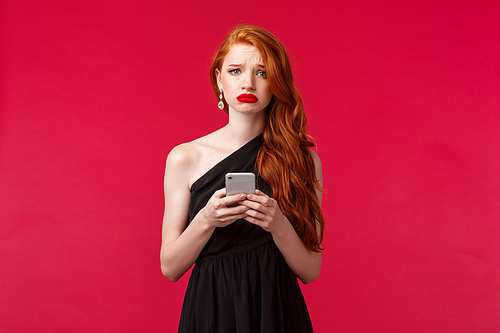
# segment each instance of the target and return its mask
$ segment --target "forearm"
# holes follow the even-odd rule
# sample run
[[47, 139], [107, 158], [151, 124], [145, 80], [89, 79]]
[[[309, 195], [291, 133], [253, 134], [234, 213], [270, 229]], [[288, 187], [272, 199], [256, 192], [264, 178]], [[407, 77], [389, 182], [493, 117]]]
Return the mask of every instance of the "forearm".
[[321, 264], [322, 260], [321, 253], [308, 250], [298, 235], [291, 224], [286, 220], [281, 229], [272, 233], [274, 241], [279, 249], [288, 265], [299, 279], [305, 284], [310, 283], [317, 279], [320, 273]]
[[198, 214], [177, 238], [162, 244], [160, 256], [162, 273], [170, 280], [175, 282], [187, 272], [197, 259], [203, 248], [211, 236], [215, 228], [208, 225], [203, 219], [204, 218], [202, 214]]
[[287, 218], [281, 211], [275, 199], [271, 198], [257, 189], [255, 193], [247, 195], [247, 199], [241, 203], [248, 208], [246, 220], [261, 227], [272, 234], [275, 243], [279, 249], [288, 265], [299, 279], [306, 284], [315, 281], [319, 275], [321, 266], [321, 253], [316, 253], [308, 249], [304, 244]]

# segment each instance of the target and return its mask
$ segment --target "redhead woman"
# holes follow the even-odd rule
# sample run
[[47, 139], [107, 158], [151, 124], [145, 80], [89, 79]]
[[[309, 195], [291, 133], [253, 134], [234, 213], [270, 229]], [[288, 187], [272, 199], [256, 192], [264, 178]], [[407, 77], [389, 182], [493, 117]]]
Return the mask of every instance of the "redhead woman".
[[[318, 279], [320, 271], [324, 220], [321, 210], [322, 176], [320, 159], [314, 151], [306, 133], [306, 120], [301, 99], [293, 83], [290, 62], [283, 46], [272, 34], [256, 26], [241, 25], [229, 33], [216, 55], [210, 70], [211, 83], [221, 109], [229, 115], [227, 125], [212, 133], [188, 143], [177, 146], [168, 155], [165, 174], [165, 207], [160, 258], [162, 273], [172, 281], [176, 281], [194, 265], [186, 292], [179, 325], [179, 332], [301, 332], [312, 332], [312, 323], [297, 279], [306, 284]], [[250, 172], [256, 175], [256, 191], [226, 196], [225, 174], [232, 172]]]

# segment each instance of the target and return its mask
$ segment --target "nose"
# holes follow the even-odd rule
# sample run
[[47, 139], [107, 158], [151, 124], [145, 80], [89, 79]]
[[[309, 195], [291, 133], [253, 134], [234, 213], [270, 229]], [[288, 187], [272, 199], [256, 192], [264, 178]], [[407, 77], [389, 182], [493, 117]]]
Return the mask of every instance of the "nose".
[[255, 89], [255, 84], [254, 79], [255, 81], [254, 75], [251, 73], [246, 73], [244, 76], [242, 85], [242, 89], [247, 91], [251, 91]]

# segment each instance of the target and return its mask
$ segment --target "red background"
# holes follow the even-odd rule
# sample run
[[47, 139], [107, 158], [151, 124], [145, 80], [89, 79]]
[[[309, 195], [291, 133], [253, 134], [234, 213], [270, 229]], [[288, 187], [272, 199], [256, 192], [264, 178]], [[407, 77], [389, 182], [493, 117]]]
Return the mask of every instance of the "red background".
[[316, 332], [500, 332], [500, 59], [499, 36], [500, 8], [497, 1], [313, 1], [199, 2], [124, 1], [0, 1], [0, 332], [175, 332], [188, 275], [176, 283], [168, 282], [160, 273], [159, 256], [163, 204], [162, 183], [165, 158], [171, 148], [224, 126], [227, 117], [218, 109], [207, 77], [210, 60], [230, 28], [239, 22], [260, 25], [274, 33], [288, 48], [310, 123], [310, 131], [319, 145], [325, 182], [324, 211], [328, 224], [321, 278], [303, 288]]

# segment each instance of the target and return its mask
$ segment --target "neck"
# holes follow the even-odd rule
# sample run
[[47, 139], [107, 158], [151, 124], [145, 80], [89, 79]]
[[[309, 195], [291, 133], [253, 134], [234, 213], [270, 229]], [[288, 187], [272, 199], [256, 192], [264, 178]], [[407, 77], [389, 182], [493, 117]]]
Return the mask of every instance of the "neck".
[[235, 146], [240, 147], [249, 141], [257, 136], [263, 131], [265, 123], [265, 118], [267, 115], [265, 111], [262, 111], [256, 114], [252, 114], [232, 113], [230, 111], [228, 125], [224, 127], [224, 136], [227, 142], [233, 142]]

